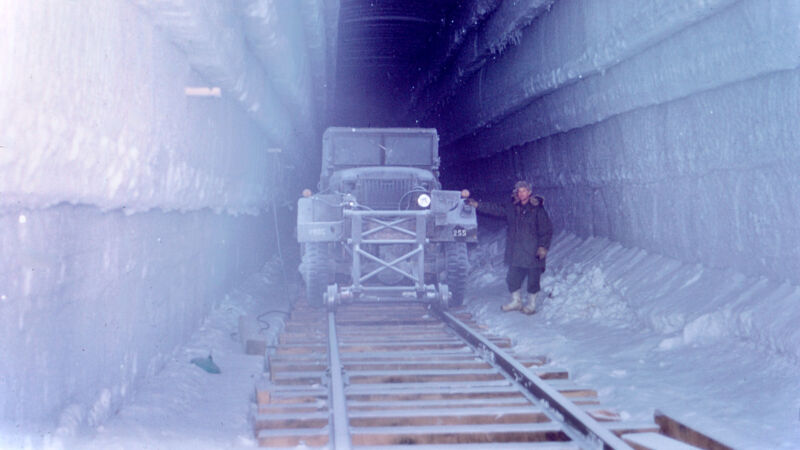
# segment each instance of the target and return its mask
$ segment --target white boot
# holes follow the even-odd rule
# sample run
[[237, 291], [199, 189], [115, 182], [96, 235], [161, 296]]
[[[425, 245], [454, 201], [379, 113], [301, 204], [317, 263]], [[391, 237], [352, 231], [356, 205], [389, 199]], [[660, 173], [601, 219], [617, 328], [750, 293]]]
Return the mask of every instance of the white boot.
[[518, 290], [511, 293], [511, 300], [509, 303], [502, 306], [502, 310], [505, 312], [519, 310], [522, 308], [521, 292]]
[[529, 315], [534, 314], [536, 310], [536, 303], [537, 293], [529, 293], [528, 295], [529, 299], [528, 300], [528, 304], [526, 305], [522, 308], [522, 312]]

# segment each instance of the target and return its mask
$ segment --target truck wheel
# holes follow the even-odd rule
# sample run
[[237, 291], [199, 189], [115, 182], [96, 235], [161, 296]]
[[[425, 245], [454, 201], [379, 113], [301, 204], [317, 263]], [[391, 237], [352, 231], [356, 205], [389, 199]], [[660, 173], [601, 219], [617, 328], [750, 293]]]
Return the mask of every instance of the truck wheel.
[[447, 282], [451, 295], [450, 306], [459, 306], [463, 304], [469, 267], [467, 248], [466, 243], [461, 242], [444, 243]]
[[303, 256], [303, 264], [305, 268], [304, 279], [305, 277], [306, 297], [309, 305], [313, 307], [322, 307], [324, 303], [324, 296], [327, 290], [328, 285], [331, 281], [332, 273], [332, 257], [329, 243], [321, 242], [311, 242], [305, 244], [305, 250]]

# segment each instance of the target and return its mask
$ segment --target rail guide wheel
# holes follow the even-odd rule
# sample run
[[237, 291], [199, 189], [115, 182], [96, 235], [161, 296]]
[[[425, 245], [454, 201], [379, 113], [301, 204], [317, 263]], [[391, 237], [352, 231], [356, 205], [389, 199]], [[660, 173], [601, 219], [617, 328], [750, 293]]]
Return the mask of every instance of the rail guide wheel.
[[324, 296], [324, 302], [326, 307], [330, 309], [335, 308], [336, 304], [340, 302], [340, 296], [339, 291], [338, 284], [334, 283], [327, 286], [327, 290]]

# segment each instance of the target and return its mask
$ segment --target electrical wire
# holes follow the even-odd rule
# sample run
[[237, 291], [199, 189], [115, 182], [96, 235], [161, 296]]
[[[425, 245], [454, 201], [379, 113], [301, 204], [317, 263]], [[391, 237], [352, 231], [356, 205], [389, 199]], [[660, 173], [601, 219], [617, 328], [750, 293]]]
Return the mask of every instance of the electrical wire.
[[264, 325], [259, 332], [267, 330], [271, 327], [271, 324], [264, 319], [263, 317], [270, 314], [283, 314], [289, 316], [290, 312], [279, 310], [270, 310], [259, 314], [255, 319], [260, 323]]
[[[420, 185], [415, 186], [413, 188], [402, 195], [398, 202], [398, 210], [404, 209], [402, 203], [405, 198], [411, 194], [416, 193], [427, 193], [427, 189]], [[406, 210], [410, 209], [411, 205], [411, 201], [409, 198]]]
[[277, 215], [277, 206], [273, 195], [272, 206], [273, 213], [275, 232], [276, 236], [276, 240], [278, 255], [280, 262], [281, 269], [283, 281], [285, 286], [287, 284], [288, 280], [286, 272], [284, 259], [282, 253], [280, 241], [281, 241], [280, 237], [278, 220]]

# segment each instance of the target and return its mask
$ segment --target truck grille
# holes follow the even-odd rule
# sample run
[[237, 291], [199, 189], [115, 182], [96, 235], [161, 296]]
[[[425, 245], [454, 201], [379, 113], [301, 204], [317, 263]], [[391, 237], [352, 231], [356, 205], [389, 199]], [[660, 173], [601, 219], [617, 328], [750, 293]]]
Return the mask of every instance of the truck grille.
[[[396, 210], [400, 207], [399, 203], [404, 194], [410, 191], [414, 184], [413, 179], [359, 179], [356, 196], [360, 204], [365, 205], [370, 208], [380, 210]], [[405, 202], [410, 200], [408, 196], [403, 201]]]

